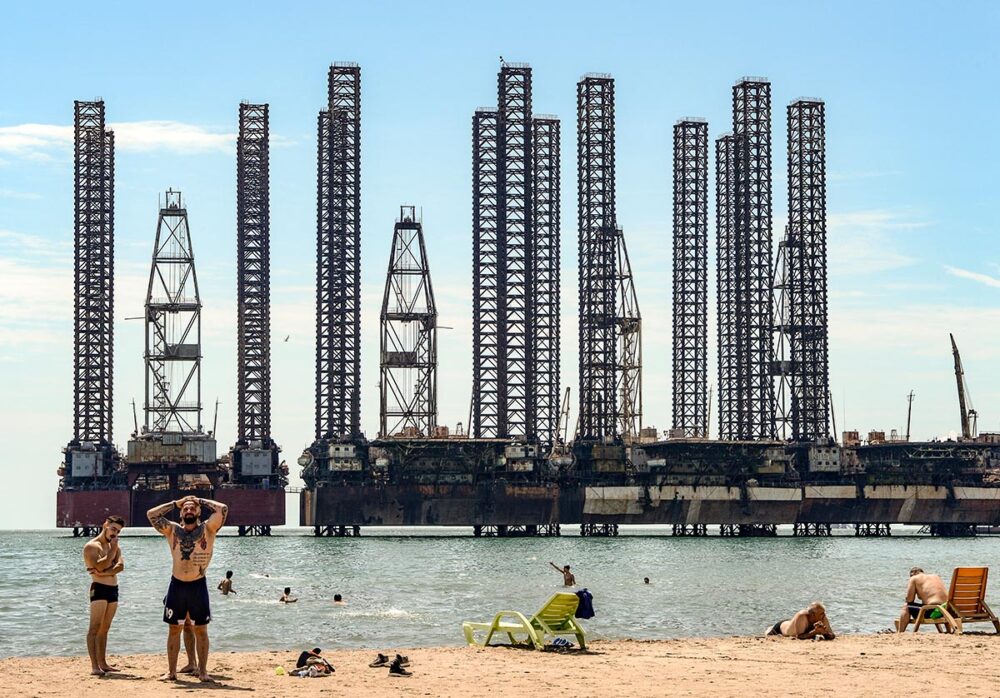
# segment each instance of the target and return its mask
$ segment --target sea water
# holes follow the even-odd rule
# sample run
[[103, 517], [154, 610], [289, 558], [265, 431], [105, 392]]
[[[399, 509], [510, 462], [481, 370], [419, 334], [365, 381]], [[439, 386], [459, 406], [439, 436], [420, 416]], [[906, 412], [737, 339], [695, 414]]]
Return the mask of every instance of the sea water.
[[[564, 527], [562, 538], [472, 538], [469, 529], [364, 529], [360, 538], [314, 538], [308, 529], [287, 529], [269, 538], [240, 538], [225, 531], [217, 540], [208, 580], [212, 603], [211, 641], [213, 652], [306, 648], [371, 648], [384, 651], [402, 647], [460, 645], [462, 620], [489, 620], [497, 610], [519, 610], [529, 615], [562, 586], [562, 576], [548, 565], [570, 565], [579, 585], [593, 594], [596, 617], [584, 622], [589, 637], [650, 639], [757, 634], [816, 599], [824, 601], [836, 632], [872, 632], [889, 628], [901, 609], [910, 566], [918, 565], [948, 581], [954, 565], [986, 565], [1000, 571], [1000, 540], [992, 538], [937, 539], [895, 531], [892, 538], [855, 538], [849, 530], [829, 538], [779, 538], [671, 538], [666, 528], [625, 528], [617, 538], [580, 538], [573, 527]], [[82, 562], [83, 539], [74, 539], [64, 531], [0, 531], [0, 655], [85, 655], [89, 579]], [[127, 529], [120, 543], [127, 569], [119, 576], [120, 602], [108, 642], [111, 654], [164, 651], [167, 630], [162, 618], [162, 602], [170, 577], [170, 554], [164, 539], [149, 530]], [[232, 569], [235, 595], [223, 596], [215, 586]], [[986, 596], [1000, 607], [1000, 573]], [[289, 606], [278, 602], [286, 585], [299, 600]], [[343, 594], [346, 606], [332, 603], [336, 593]]]

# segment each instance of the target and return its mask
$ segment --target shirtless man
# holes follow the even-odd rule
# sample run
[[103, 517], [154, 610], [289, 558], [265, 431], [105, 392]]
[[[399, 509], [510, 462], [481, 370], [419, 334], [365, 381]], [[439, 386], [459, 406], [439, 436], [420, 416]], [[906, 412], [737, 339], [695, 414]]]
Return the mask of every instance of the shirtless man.
[[221, 591], [223, 595], [227, 595], [231, 593], [235, 595], [236, 591], [232, 589], [232, 583], [233, 571], [229, 570], [226, 574], [225, 578], [218, 583], [217, 589]]
[[575, 586], [575, 576], [570, 571], [570, 566], [566, 565], [562, 568], [557, 567], [554, 563], [550, 562], [550, 565], [557, 571], [563, 575], [564, 582], [564, 586], [568, 587]]
[[826, 615], [825, 607], [819, 601], [814, 601], [805, 609], [798, 611], [790, 620], [776, 622], [765, 634], [769, 636], [781, 636], [804, 640], [818, 638], [829, 640], [835, 639], [835, 635], [830, 626], [829, 620]]
[[118, 537], [125, 524], [124, 520], [118, 516], [109, 516], [103, 524], [101, 533], [86, 544], [83, 551], [84, 564], [92, 580], [90, 591], [90, 617], [87, 638], [87, 646], [92, 666], [92, 675], [100, 676], [107, 672], [119, 671], [108, 664], [106, 657], [107, 635], [118, 605], [118, 593], [117, 574], [124, 570], [124, 562], [118, 543]]
[[[207, 626], [211, 619], [208, 589], [205, 575], [212, 557], [216, 535], [224, 524], [229, 508], [220, 502], [190, 496], [149, 509], [147, 517], [153, 527], [167, 539], [173, 559], [172, 576], [164, 603], [163, 619], [169, 626], [167, 649], [168, 671], [161, 680], [176, 680], [178, 656], [182, 631], [187, 620], [192, 621], [197, 654], [199, 679], [203, 682], [211, 682], [207, 669], [209, 646]], [[165, 515], [176, 507], [180, 509], [181, 524], [167, 520]], [[211, 515], [205, 522], [200, 521], [203, 508], [211, 510]]]
[[949, 597], [947, 589], [939, 576], [925, 573], [920, 567], [913, 567], [910, 571], [910, 576], [906, 593], [906, 604], [903, 608], [899, 619], [896, 623], [897, 633], [904, 633], [911, 620], [915, 620], [923, 605], [937, 605], [946, 603]]

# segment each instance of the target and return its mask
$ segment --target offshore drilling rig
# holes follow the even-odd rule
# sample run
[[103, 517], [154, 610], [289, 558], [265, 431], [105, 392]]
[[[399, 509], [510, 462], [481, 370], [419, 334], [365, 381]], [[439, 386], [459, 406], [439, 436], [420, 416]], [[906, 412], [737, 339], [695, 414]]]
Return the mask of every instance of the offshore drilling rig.
[[[437, 315], [423, 226], [415, 206], [402, 206], [393, 233], [381, 312], [379, 430], [374, 441], [365, 437], [360, 420], [361, 67], [335, 62], [327, 74], [327, 98], [317, 120], [316, 377], [314, 434], [301, 456], [300, 522], [319, 535], [358, 535], [366, 525], [465, 525], [478, 536], [559, 535], [561, 523], [579, 524], [585, 536], [614, 536], [620, 524], [671, 524], [675, 535], [703, 535], [717, 523], [723, 536], [772, 536], [778, 524], [793, 524], [795, 535], [829, 535], [834, 524], [853, 524], [857, 536], [889, 535], [891, 523], [922, 524], [938, 535], [968, 535], [979, 525], [1000, 525], [1000, 434], [978, 434], [957, 346], [952, 345], [963, 429], [955, 441], [915, 442], [882, 432], [836, 434], [830, 423], [827, 281], [825, 102], [804, 97], [787, 105], [788, 225], [773, 255], [771, 84], [764, 78], [746, 77], [733, 84], [731, 130], [715, 138], [717, 367], [715, 411], [708, 382], [709, 123], [699, 117], [682, 118], [673, 126], [673, 415], [664, 437], [643, 422], [642, 314], [615, 195], [615, 80], [610, 74], [586, 73], [577, 84], [577, 142], [579, 351], [576, 429], [569, 431], [569, 388], [560, 401], [560, 119], [533, 112], [532, 69], [526, 64], [500, 61], [496, 106], [477, 108], [472, 117], [472, 389], [468, 429], [444, 427], [437, 408]], [[238, 148], [239, 435], [228, 456], [216, 458], [214, 436], [202, 428], [200, 394], [187, 404], [179, 393], [196, 394], [202, 352], [190, 313], [179, 336], [158, 328], [163, 317], [200, 311], [200, 300], [173, 287], [148, 299], [150, 391], [144, 427], [123, 457], [113, 446], [111, 424], [113, 269], [113, 136], [104, 124], [103, 103], [77, 103], [75, 423], [60, 475], [59, 525], [86, 533], [113, 511], [140, 514], [148, 505], [189, 489], [208, 489], [231, 506], [230, 520], [244, 534], [265, 535], [284, 519], [285, 467], [270, 429], [268, 105], [241, 104]], [[178, 193], [170, 192], [161, 216], [176, 218], [184, 211]], [[154, 258], [154, 265], [189, 265], [194, 286], [193, 259]], [[191, 378], [166, 378], [169, 368]], [[708, 435], [717, 418], [718, 439]]]
[[267, 105], [241, 104], [237, 153], [239, 305], [239, 439], [229, 459], [218, 459], [215, 435], [203, 427], [201, 309], [188, 216], [179, 191], [168, 190], [159, 212], [144, 314], [146, 327], [144, 424], [137, 424], [124, 457], [114, 448], [112, 434], [114, 215], [114, 138], [104, 123], [104, 103], [76, 102], [75, 157], [75, 346], [74, 438], [66, 448], [57, 500], [57, 526], [73, 529], [75, 535], [91, 535], [111, 513], [126, 514], [130, 521], [140, 521], [149, 507], [196, 490], [230, 505], [229, 524], [237, 526], [240, 535], [269, 535], [271, 526], [284, 524], [284, 492], [288, 468], [278, 462], [278, 448], [270, 437], [268, 140]]

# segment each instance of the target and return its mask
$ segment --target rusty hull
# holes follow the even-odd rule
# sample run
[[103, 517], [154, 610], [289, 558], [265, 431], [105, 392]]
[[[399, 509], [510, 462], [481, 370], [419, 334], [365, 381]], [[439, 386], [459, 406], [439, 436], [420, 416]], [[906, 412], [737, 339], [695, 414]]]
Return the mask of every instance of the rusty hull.
[[328, 525], [459, 525], [543, 525], [559, 522], [559, 489], [556, 485], [466, 484], [440, 485], [328, 486], [302, 491], [300, 501], [300, 523], [305, 526]]

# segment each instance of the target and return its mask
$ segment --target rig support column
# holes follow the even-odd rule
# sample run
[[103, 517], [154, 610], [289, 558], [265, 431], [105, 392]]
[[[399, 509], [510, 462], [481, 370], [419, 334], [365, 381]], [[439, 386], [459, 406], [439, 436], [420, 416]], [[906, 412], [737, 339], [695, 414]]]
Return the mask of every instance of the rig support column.
[[733, 116], [735, 167], [734, 193], [736, 312], [737, 367], [739, 390], [736, 399], [739, 413], [737, 438], [751, 440], [774, 438], [773, 389], [771, 369], [773, 333], [771, 293], [772, 253], [771, 100], [770, 82], [762, 78], [744, 78], [733, 86]]
[[65, 462], [60, 489], [108, 487], [119, 466], [113, 442], [114, 294], [114, 134], [105, 127], [105, 109], [103, 101], [75, 101], [74, 106], [74, 346], [73, 360], [74, 380], [73, 437], [65, 449]]
[[718, 396], [719, 436], [720, 440], [738, 440], [740, 432], [739, 424], [740, 416], [738, 398], [740, 387], [738, 366], [737, 315], [737, 280], [735, 230], [735, 142], [732, 134], [726, 134], [716, 140], [716, 236], [717, 258], [717, 329], [718, 351]]
[[[280, 450], [271, 435], [270, 328], [269, 139], [268, 105], [244, 103], [239, 106], [239, 134], [237, 142], [237, 270], [238, 408], [237, 441], [231, 452], [232, 478], [235, 482], [262, 486], [266, 489], [282, 489], [288, 480], [279, 463]], [[240, 535], [270, 535], [270, 525], [239, 526]]]
[[788, 331], [791, 355], [791, 424], [792, 438], [799, 441], [809, 441], [829, 436], [829, 415], [826, 238], [825, 105], [820, 99], [799, 99], [788, 105], [788, 222], [787, 245], [788, 269]]
[[634, 284], [630, 261], [623, 230], [618, 226], [615, 236], [616, 258], [616, 321], [618, 333], [616, 384], [617, 407], [616, 414], [616, 423], [620, 436], [627, 445], [638, 440], [642, 422], [642, 320]]
[[673, 431], [687, 437], [707, 438], [707, 306], [708, 302], [707, 271], [708, 249], [708, 123], [701, 119], [684, 119], [674, 125], [673, 214]]
[[497, 109], [479, 108], [473, 116], [473, 386], [471, 435], [476, 438], [496, 437], [498, 433], [501, 396], [499, 379], [500, 361], [499, 353], [501, 302], [505, 277], [499, 266], [499, 236], [497, 216], [498, 178]]
[[587, 74], [577, 84], [579, 283], [579, 383], [580, 403], [577, 430], [578, 441], [598, 441], [617, 436], [616, 283], [616, 237], [614, 125], [614, 79], [607, 74]]
[[548, 454], [558, 437], [560, 388], [560, 122], [555, 116], [535, 115], [532, 120], [533, 137], [532, 185], [534, 229], [533, 291], [535, 325], [533, 335], [534, 377], [532, 387], [534, 403], [533, 410], [536, 437], [544, 454]]
[[343, 478], [347, 472], [353, 477], [361, 476], [367, 457], [360, 422], [360, 278], [361, 233], [360, 222], [361, 71], [357, 63], [333, 63], [328, 72], [328, 103], [318, 116], [316, 364], [315, 440], [299, 460], [307, 486], [312, 488], [317, 478]]

